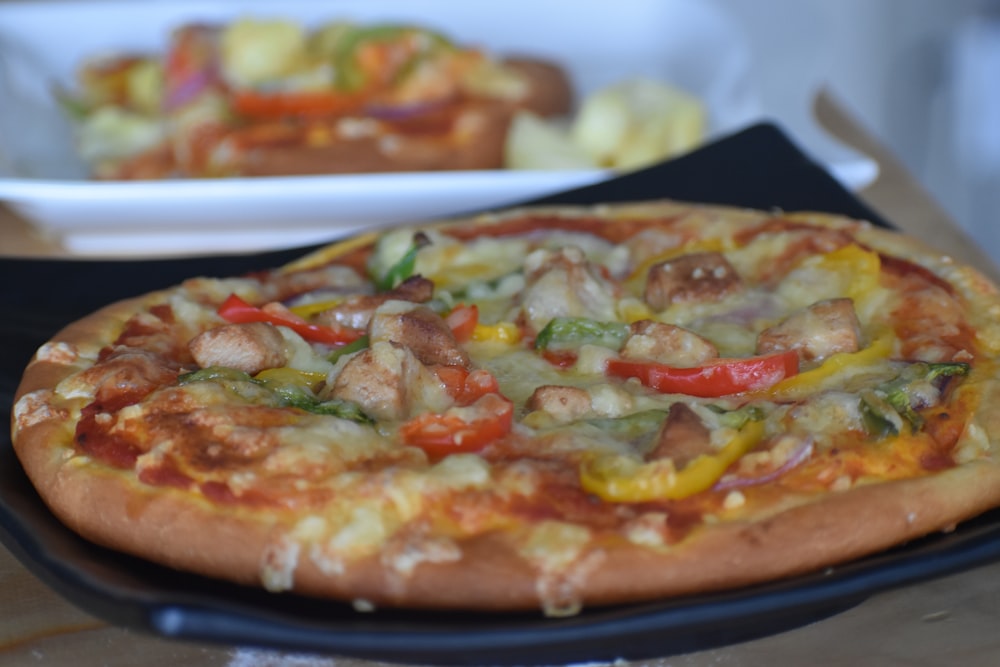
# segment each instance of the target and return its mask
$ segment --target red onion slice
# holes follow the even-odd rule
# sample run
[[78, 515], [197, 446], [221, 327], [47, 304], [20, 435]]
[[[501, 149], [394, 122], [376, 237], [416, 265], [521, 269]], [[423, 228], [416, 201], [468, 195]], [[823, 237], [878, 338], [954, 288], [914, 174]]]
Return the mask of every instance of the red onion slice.
[[801, 464], [812, 455], [814, 448], [814, 439], [811, 436], [804, 438], [782, 465], [771, 471], [758, 476], [751, 477], [725, 476], [711, 488], [715, 491], [720, 491], [741, 488], [763, 484], [775, 480]]
[[166, 59], [164, 108], [170, 112], [188, 103], [209, 87], [216, 85], [220, 81], [218, 45], [220, 30], [217, 26], [194, 24], [188, 24], [173, 32]]
[[393, 104], [381, 102], [373, 102], [366, 105], [365, 110], [366, 115], [379, 120], [392, 121], [402, 121], [442, 109], [450, 103], [450, 98], [443, 97], [434, 99], [398, 104]]
[[177, 109], [194, 99], [197, 95], [207, 88], [214, 82], [215, 78], [212, 73], [205, 70], [200, 70], [195, 72], [185, 80], [176, 83], [170, 87], [164, 101], [164, 106], [168, 111]]

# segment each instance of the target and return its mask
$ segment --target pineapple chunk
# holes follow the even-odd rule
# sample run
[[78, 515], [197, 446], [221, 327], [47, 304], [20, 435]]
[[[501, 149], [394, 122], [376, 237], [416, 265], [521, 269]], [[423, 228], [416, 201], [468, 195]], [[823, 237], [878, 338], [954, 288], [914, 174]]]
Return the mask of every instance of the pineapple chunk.
[[548, 122], [530, 111], [521, 111], [516, 114], [509, 129], [505, 146], [505, 161], [508, 168], [528, 170], [592, 169], [597, 165], [571, 138], [566, 130], [552, 122]]

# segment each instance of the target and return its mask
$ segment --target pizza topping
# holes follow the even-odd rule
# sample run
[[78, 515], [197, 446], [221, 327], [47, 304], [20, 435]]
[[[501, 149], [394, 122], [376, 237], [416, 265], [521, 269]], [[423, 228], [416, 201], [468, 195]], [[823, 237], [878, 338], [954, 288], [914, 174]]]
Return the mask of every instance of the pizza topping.
[[659, 363], [621, 359], [608, 359], [606, 366], [607, 375], [622, 378], [636, 378], [644, 385], [662, 393], [672, 393], [703, 397], [718, 397], [753, 391], [761, 391], [798, 372], [798, 354], [793, 350], [746, 358], [721, 359], [704, 365], [692, 367], [677, 367]]
[[418, 251], [432, 242], [425, 233], [419, 232], [413, 235], [412, 243], [400, 258], [386, 270], [385, 274], [376, 278], [376, 287], [383, 292], [394, 289], [407, 279], [413, 276], [416, 265]]
[[645, 301], [655, 310], [663, 310], [673, 303], [678, 302], [682, 303], [708, 301], [718, 301], [740, 289], [743, 283], [735, 269], [721, 252], [698, 252], [683, 255], [677, 258], [654, 264], [648, 271], [644, 294]]
[[716, 346], [706, 339], [684, 328], [666, 323], [649, 320], [640, 320], [630, 325], [628, 338], [621, 350], [621, 356], [630, 359], [645, 359], [673, 366], [696, 366], [707, 362], [720, 356]]
[[[456, 342], [465, 343], [473, 338], [479, 325], [479, 310], [477, 305], [467, 305], [459, 303], [447, 315], [445, 320]], [[504, 335], [500, 331], [501, 327], [494, 326], [491, 332], [484, 336], [481, 331], [480, 338], [488, 337], [499, 337]]]
[[250, 322], [242, 324], [233, 324], [210, 329], [196, 336], [189, 344], [189, 349], [196, 362], [202, 367], [219, 366], [229, 367], [253, 374], [265, 369], [283, 366], [288, 360], [285, 351], [284, 339], [275, 326], [265, 322]]
[[860, 325], [850, 298], [837, 298], [817, 302], [804, 309], [793, 314], [780, 323], [761, 332], [757, 341], [757, 354], [763, 354], [792, 349], [796, 350], [805, 361], [821, 360], [833, 354], [845, 352], [857, 352], [861, 336]]
[[[420, 362], [426, 365], [447, 365], [467, 367], [470, 363], [468, 353], [460, 347], [455, 334], [443, 318], [425, 306], [416, 307], [404, 302], [390, 301], [375, 311], [369, 324], [368, 335], [371, 342], [385, 341], [395, 346], [404, 346], [410, 350]], [[470, 335], [475, 321], [467, 334]]]
[[[736, 471], [723, 475], [712, 488], [716, 491], [723, 491], [764, 484], [775, 481], [810, 458], [815, 450], [814, 437], [802, 434], [787, 434], [779, 437], [777, 442], [772, 444], [767, 453], [766, 464], [758, 467], [750, 463], [751, 455], [743, 457]], [[753, 469], [744, 471], [744, 467]], [[745, 460], [749, 465], [743, 466]]]
[[379, 294], [366, 294], [326, 303], [324, 308], [316, 312], [315, 319], [316, 324], [334, 327], [346, 327], [350, 329], [361, 330], [366, 329], [375, 310], [388, 301], [402, 301], [414, 303], [426, 303], [432, 299], [434, 291], [434, 284], [423, 276], [416, 275], [408, 278], [391, 289]]
[[492, 392], [484, 396], [468, 407], [453, 407], [440, 414], [425, 413], [402, 425], [400, 433], [405, 443], [421, 448], [435, 459], [455, 453], [477, 451], [507, 434], [512, 429], [513, 409], [511, 402]]
[[160, 386], [172, 383], [177, 376], [177, 369], [161, 356], [137, 348], [117, 347], [102, 356], [101, 362], [84, 369], [77, 375], [71, 376], [58, 387], [58, 392], [67, 398], [89, 396], [110, 410], [139, 401]]
[[682, 468], [699, 456], [712, 454], [711, 431], [698, 414], [684, 402], [678, 402], [671, 405], [666, 418], [658, 434], [654, 448], [645, 456], [647, 460], [670, 458], [678, 468]]
[[354, 341], [345, 345], [334, 349], [325, 359], [334, 365], [338, 360], [342, 358], [360, 351], [368, 347], [370, 342], [368, 336], [362, 336]]
[[463, 406], [470, 405], [485, 395], [493, 393], [500, 393], [499, 383], [494, 375], [486, 369], [469, 370], [461, 366], [436, 366], [431, 369], [438, 377], [444, 385], [445, 389], [458, 405]]
[[294, 331], [307, 340], [332, 345], [341, 345], [354, 341], [363, 334], [359, 330], [342, 327], [312, 324], [292, 312], [280, 304], [272, 303], [262, 308], [254, 307], [235, 294], [231, 294], [220, 306], [218, 312], [220, 316], [230, 322], [236, 323], [265, 322], [286, 327]]
[[536, 349], [556, 351], [575, 350], [587, 344], [619, 349], [629, 334], [628, 325], [620, 322], [601, 322], [583, 317], [553, 317], [536, 336], [534, 345]]
[[340, 399], [320, 400], [315, 393], [325, 380], [325, 374], [303, 371], [285, 367], [265, 370], [252, 377], [246, 372], [230, 367], [209, 367], [181, 375], [178, 379], [179, 385], [189, 385], [196, 382], [215, 382], [224, 386], [234, 394], [256, 403], [262, 402], [264, 396], [256, 388], [262, 388], [271, 392], [270, 400], [276, 405], [298, 408], [311, 413], [332, 416], [360, 423], [372, 423], [372, 419], [362, 412], [358, 405]]
[[344, 400], [359, 405], [363, 412], [378, 420], [398, 421], [406, 418], [425, 407], [441, 407], [450, 404], [451, 400], [437, 376], [431, 371], [407, 348], [393, 346], [390, 342], [378, 341], [346, 360], [328, 391], [329, 397]]
[[960, 377], [968, 374], [970, 366], [964, 363], [942, 363], [932, 364], [918, 362], [906, 366], [896, 378], [863, 392], [861, 396], [861, 405], [866, 427], [873, 436], [880, 438], [901, 433], [904, 420], [914, 432], [920, 430], [925, 422], [919, 411], [936, 404], [940, 396], [940, 389], [935, 383], [939, 378]]
[[833, 354], [824, 360], [820, 365], [783, 380], [770, 388], [769, 393], [775, 397], [790, 398], [815, 392], [829, 379], [859, 371], [870, 369], [887, 360], [894, 348], [895, 337], [890, 334], [882, 334], [868, 346], [857, 352], [842, 352]]
[[540, 331], [555, 317], [580, 317], [598, 321], [614, 321], [616, 312], [617, 286], [604, 275], [599, 266], [589, 262], [580, 248], [569, 246], [556, 251], [542, 249], [530, 254], [525, 260], [526, 286], [520, 296], [520, 315], [531, 330]]
[[969, 361], [974, 349], [971, 332], [967, 326], [961, 305], [941, 286], [929, 282], [919, 273], [908, 273], [896, 279], [904, 295], [892, 313], [892, 321], [897, 334], [902, 342], [902, 353], [908, 358], [929, 362]]
[[616, 455], [597, 456], [585, 460], [580, 469], [581, 481], [583, 488], [605, 500], [617, 502], [644, 502], [662, 499], [682, 499], [710, 489], [725, 472], [727, 468], [759, 443], [764, 433], [764, 425], [760, 422], [750, 422], [734, 435], [722, 448], [713, 454], [701, 454], [678, 470], [673, 460], [665, 458], [644, 462], [630, 456]]
[[554, 385], [544, 385], [536, 388], [526, 403], [526, 408], [531, 411], [542, 411], [546, 413], [559, 423], [570, 423], [590, 414], [592, 407], [591, 395], [587, 390], [577, 387]]

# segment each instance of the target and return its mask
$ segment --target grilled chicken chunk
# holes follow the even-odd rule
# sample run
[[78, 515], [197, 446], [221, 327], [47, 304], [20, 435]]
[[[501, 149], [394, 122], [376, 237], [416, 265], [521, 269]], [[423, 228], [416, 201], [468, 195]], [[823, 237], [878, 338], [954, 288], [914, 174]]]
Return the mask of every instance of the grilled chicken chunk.
[[793, 314], [778, 324], [761, 332], [757, 340], [757, 352], [761, 354], [796, 349], [803, 360], [821, 360], [835, 353], [858, 351], [860, 344], [860, 326], [851, 298], [836, 298], [817, 302]]
[[647, 359], [673, 366], [696, 366], [719, 356], [717, 348], [708, 340], [686, 329], [671, 324], [646, 320], [640, 320], [630, 325], [630, 333], [620, 353], [622, 357], [634, 359]]
[[679, 402], [671, 405], [666, 419], [657, 437], [656, 445], [646, 456], [647, 460], [654, 460], [668, 458], [674, 461], [676, 469], [681, 469], [689, 462], [701, 455], [713, 453], [709, 429], [691, 407], [684, 403]]
[[316, 315], [315, 319], [318, 324], [344, 326], [360, 330], [366, 328], [375, 310], [385, 302], [395, 300], [416, 303], [425, 303], [433, 297], [434, 282], [419, 275], [410, 277], [391, 290], [373, 295], [361, 295], [350, 298], [339, 304]]
[[387, 341], [394, 345], [408, 348], [420, 362], [426, 365], [453, 365], [468, 368], [471, 363], [467, 352], [460, 347], [453, 333], [443, 318], [425, 306], [414, 306], [407, 302], [389, 301], [374, 312], [369, 323], [368, 334], [371, 341]]
[[386, 341], [376, 341], [368, 348], [351, 357], [338, 374], [328, 392], [329, 398], [337, 398], [358, 404], [365, 413], [378, 420], [402, 420], [423, 409], [432, 408], [433, 412], [443, 410], [452, 402], [437, 376], [419, 361], [408, 348], [396, 346]]
[[695, 302], [718, 301], [741, 288], [743, 282], [735, 269], [720, 252], [701, 252], [688, 254], [653, 265], [648, 272], [644, 293], [645, 302], [656, 310], [662, 310], [675, 302], [686, 303]]
[[265, 369], [283, 366], [288, 362], [283, 336], [276, 326], [262, 322], [228, 324], [205, 331], [189, 342], [189, 350], [200, 367], [219, 366], [234, 368], [251, 374], [255, 374]]
[[618, 286], [603, 274], [600, 267], [588, 261], [581, 249], [569, 245], [556, 251], [538, 250], [529, 255], [525, 262], [526, 286], [520, 297], [520, 311], [518, 318], [535, 331], [539, 331], [554, 317], [586, 317], [600, 321], [615, 319]]
[[568, 423], [581, 418], [591, 412], [592, 402], [590, 393], [583, 388], [557, 385], [544, 385], [536, 388], [526, 403], [526, 408], [530, 411], [543, 411], [547, 413], [560, 423]]

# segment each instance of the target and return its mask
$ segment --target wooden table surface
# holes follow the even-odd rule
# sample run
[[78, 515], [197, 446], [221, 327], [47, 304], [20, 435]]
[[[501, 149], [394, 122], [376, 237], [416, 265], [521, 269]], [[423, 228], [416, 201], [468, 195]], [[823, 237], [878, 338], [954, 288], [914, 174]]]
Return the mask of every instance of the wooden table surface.
[[[633, 663], [638, 666], [725, 666], [818, 665], [822, 666], [893, 665], [916, 667], [943, 665], [1000, 665], [1000, 563], [879, 594], [845, 612], [797, 629], [749, 642], [695, 653]], [[370, 667], [374, 663], [336, 656], [309, 656], [241, 647], [198, 644], [160, 638], [109, 625], [72, 606], [27, 571], [7, 550], [0, 546], [0, 665], [103, 665], [272, 667]], [[971, 242], [893, 157], [829, 97], [820, 95], [816, 110], [819, 121], [840, 139], [876, 159], [881, 170], [877, 181], [858, 194], [878, 211], [908, 231], [929, 241], [949, 254], [976, 265], [994, 278], [1000, 275], [985, 253]], [[0, 256], [65, 257], [68, 253], [55, 241], [37, 237], [28, 223], [0, 206]]]

